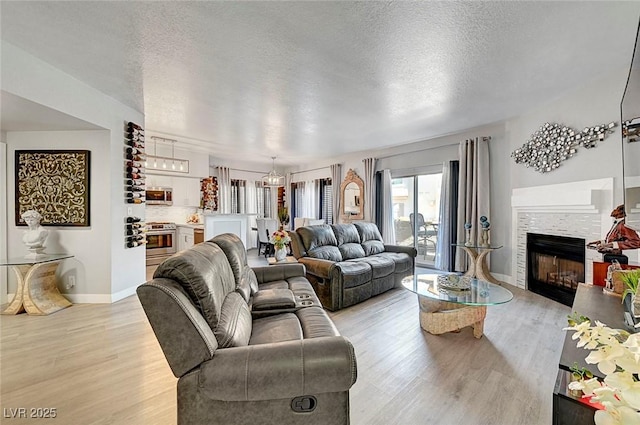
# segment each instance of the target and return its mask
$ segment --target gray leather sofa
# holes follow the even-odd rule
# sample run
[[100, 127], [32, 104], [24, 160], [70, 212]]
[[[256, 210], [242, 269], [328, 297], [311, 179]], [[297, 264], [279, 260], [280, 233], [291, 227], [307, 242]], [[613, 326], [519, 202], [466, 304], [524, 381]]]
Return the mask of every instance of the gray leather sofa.
[[291, 233], [292, 254], [306, 267], [306, 275], [316, 292], [323, 306], [329, 310], [334, 311], [356, 304], [395, 287], [400, 287], [402, 279], [414, 273], [416, 249], [412, 247], [385, 244], [375, 223], [358, 222], [350, 224], [322, 225], [302, 227]]
[[178, 425], [213, 424], [349, 424], [349, 390], [356, 380], [356, 362], [353, 348], [349, 341], [340, 335], [330, 318], [320, 305], [301, 264], [267, 266], [253, 269], [248, 266], [245, 248], [236, 235], [225, 234], [174, 255], [158, 266], [153, 279], [137, 288], [138, 296], [173, 373], [178, 379], [177, 387]]

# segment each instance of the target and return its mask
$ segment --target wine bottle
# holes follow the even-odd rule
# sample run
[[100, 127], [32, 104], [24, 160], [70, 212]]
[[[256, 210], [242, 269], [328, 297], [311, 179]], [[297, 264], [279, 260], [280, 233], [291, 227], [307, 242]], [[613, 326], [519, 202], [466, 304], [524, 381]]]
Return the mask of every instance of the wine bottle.
[[129, 185], [138, 186], [144, 186], [145, 182], [145, 180], [143, 179], [127, 179], [125, 182], [125, 184]]
[[139, 198], [138, 199], [128, 198], [127, 201], [127, 203], [134, 204], [139, 204], [143, 203], [143, 200]]
[[129, 129], [142, 130], [142, 127], [133, 122], [128, 122], [128, 127]]
[[141, 173], [142, 170], [138, 167], [133, 166], [129, 165], [126, 167], [126, 171], [130, 173], [138, 174]]
[[135, 155], [143, 153], [142, 151], [137, 148], [133, 147], [127, 147], [126, 150], [127, 154], [131, 155]]
[[142, 154], [136, 154], [134, 155], [126, 154], [126, 159], [129, 161], [139, 161], [137, 162], [145, 161], [146, 159], [146, 155]]
[[126, 229], [126, 232], [125, 232], [127, 236], [133, 236], [140, 235], [142, 234], [142, 230], [140, 229]]
[[140, 218], [136, 216], [129, 216], [127, 217], [126, 218], [126, 222], [129, 223], [137, 223], [141, 221], [141, 218]]
[[133, 248], [139, 246], [140, 244], [138, 242], [134, 241], [128, 241], [127, 243], [127, 247], [129, 248]]
[[144, 179], [145, 177], [144, 173], [139, 173], [141, 172], [136, 173], [130, 172], [127, 177], [135, 180]]
[[126, 189], [126, 191], [131, 192], [144, 192], [145, 190], [145, 188], [138, 186], [127, 186]]
[[140, 222], [136, 222], [132, 223], [128, 223], [126, 226], [127, 229], [141, 229], [143, 228], [143, 224]]
[[129, 146], [137, 149], [144, 150], [145, 148], [145, 144], [142, 142], [138, 141], [140, 140], [127, 139], [129, 138], [125, 139], [125, 143]]
[[127, 163], [128, 166], [134, 167], [142, 169], [144, 167], [144, 163], [139, 161], [128, 160]]

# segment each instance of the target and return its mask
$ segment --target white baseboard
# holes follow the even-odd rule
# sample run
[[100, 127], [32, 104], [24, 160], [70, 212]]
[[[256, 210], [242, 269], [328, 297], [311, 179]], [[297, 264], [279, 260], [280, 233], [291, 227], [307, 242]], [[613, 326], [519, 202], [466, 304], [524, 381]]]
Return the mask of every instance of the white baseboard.
[[[128, 297], [136, 293], [137, 286], [136, 286], [111, 294], [79, 294], [63, 293], [62, 295], [74, 304], [108, 304], [113, 303]], [[10, 292], [7, 296], [8, 300], [12, 300], [15, 294]]]

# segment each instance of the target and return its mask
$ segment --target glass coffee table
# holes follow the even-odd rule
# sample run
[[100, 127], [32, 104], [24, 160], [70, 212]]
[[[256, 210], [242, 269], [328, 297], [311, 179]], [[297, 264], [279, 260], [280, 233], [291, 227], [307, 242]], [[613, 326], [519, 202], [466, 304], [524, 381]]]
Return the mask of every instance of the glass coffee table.
[[405, 288], [417, 294], [420, 307], [420, 324], [423, 329], [432, 334], [440, 334], [457, 331], [467, 326], [472, 326], [475, 338], [481, 338], [483, 334], [484, 320], [486, 316], [486, 307], [508, 302], [513, 298], [513, 294], [504, 287], [490, 282], [467, 276], [428, 274], [420, 274], [406, 277], [401, 283]]

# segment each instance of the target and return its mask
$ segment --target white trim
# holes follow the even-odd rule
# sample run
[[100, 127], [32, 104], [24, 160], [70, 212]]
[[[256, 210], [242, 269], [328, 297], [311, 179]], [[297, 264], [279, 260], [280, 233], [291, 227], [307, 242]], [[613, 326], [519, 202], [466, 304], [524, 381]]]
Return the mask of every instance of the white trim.
[[[585, 238], [587, 242], [599, 239], [610, 226], [610, 212], [613, 208], [613, 200], [614, 178], [598, 179], [549, 185], [512, 189], [512, 245], [515, 249], [515, 253], [512, 257], [512, 270], [515, 286], [525, 289], [526, 284], [526, 232], [531, 228], [537, 232], [563, 236]], [[601, 255], [594, 251], [585, 249], [585, 282], [592, 281], [592, 261], [601, 259]], [[551, 217], [556, 223], [569, 222], [568, 226], [559, 228], [548, 221]], [[519, 216], [528, 217], [524, 223], [519, 220]]]
[[113, 294], [111, 294], [111, 303], [116, 302], [123, 299], [136, 294], [137, 285], [125, 289]]
[[[137, 286], [134, 286], [118, 292], [114, 294], [77, 294], [63, 293], [62, 295], [74, 304], [111, 304], [133, 295], [136, 294]], [[8, 293], [8, 299], [11, 301], [16, 293]]]

